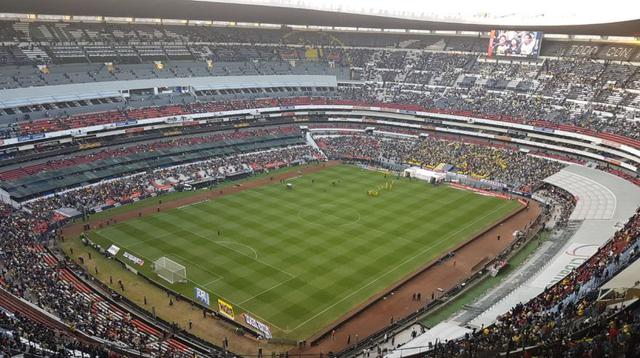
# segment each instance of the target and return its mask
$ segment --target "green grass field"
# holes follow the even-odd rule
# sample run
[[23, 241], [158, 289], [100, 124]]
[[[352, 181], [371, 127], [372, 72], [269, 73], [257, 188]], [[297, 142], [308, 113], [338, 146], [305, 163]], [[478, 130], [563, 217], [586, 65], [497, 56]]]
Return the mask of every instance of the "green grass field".
[[[270, 326], [274, 336], [295, 339], [307, 338], [366, 300], [438, 256], [465, 241], [518, 208], [517, 201], [501, 200], [443, 186], [435, 187], [424, 182], [401, 179], [347, 165], [342, 165], [289, 180], [294, 189], [290, 190], [277, 183], [150, 216], [119, 223], [91, 233], [90, 238], [106, 248], [113, 243], [121, 247], [118, 258], [154, 280], [189, 297], [194, 297], [194, 285], [211, 293], [211, 307], [216, 309], [218, 296], [233, 305], [238, 321], [240, 312], [247, 312]], [[151, 267], [153, 261], [163, 255], [187, 267], [188, 283], [170, 285], [155, 274]], [[369, 197], [366, 192], [394, 179], [393, 190], [381, 190], [378, 197]], [[123, 257], [124, 251], [146, 260], [142, 268]]]

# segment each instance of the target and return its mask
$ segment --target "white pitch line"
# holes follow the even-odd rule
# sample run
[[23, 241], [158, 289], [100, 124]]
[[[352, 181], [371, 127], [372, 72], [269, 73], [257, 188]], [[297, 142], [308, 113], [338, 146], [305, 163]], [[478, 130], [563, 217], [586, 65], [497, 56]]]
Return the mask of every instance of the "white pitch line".
[[241, 255], [246, 257], [259, 263], [270, 267], [293, 278], [296, 276], [279, 268], [268, 263], [262, 261], [258, 259], [252, 257], [242, 252], [237, 250], [220, 244], [215, 241], [189, 229], [187, 229], [183, 227], [184, 230], [215, 244], [223, 247], [233, 251]]
[[180, 255], [173, 253], [170, 254], [166, 256], [174, 256], [189, 264], [198, 268], [211, 275], [213, 275], [219, 278], [222, 278], [222, 276], [214, 272], [211, 272], [210, 270], [203, 267], [197, 264], [196, 264], [189, 260], [185, 258]]
[[[315, 223], [304, 218], [301, 214], [306, 207], [302, 207], [296, 204], [291, 204], [285, 201], [283, 201], [278, 204], [280, 206], [287, 207], [292, 209], [297, 210], [297, 217], [302, 220], [311, 225], [326, 227], [332, 224]], [[357, 219], [341, 224], [336, 224], [332, 226], [336, 227], [340, 227], [348, 225], [357, 224], [361, 219], [361, 215], [358, 210], [352, 209], [357, 215]], [[329, 202], [321, 205], [326, 206], [339, 207], [341, 205], [339, 200], [334, 200], [333, 202]], [[340, 220], [344, 219], [343, 217], [329, 213], [322, 213], [322, 215], [329, 216]], [[265, 194], [254, 192], [260, 196], [265, 196]]]
[[[325, 227], [329, 226], [336, 227], [340, 227], [359, 223], [361, 216], [360, 212], [354, 209], [353, 208], [354, 211], [357, 215], [357, 219], [345, 223], [339, 224], [328, 224], [316, 223], [304, 218], [302, 214], [304, 209], [300, 209], [297, 214], [298, 218], [309, 224], [319, 226]], [[329, 213], [322, 213], [323, 216], [329, 216], [338, 219], [345, 219], [341, 217], [340, 216]], [[332, 206], [336, 206], [338, 205], [334, 205]]]
[[209, 282], [202, 285], [204, 287], [206, 287], [220, 280], [224, 279], [224, 277], [223, 276], [219, 276], [219, 277], [213, 280], [212, 280]]
[[[284, 332], [284, 329], [262, 317], [236, 303], [228, 298], [214, 292], [211, 292], [221, 298], [230, 303], [234, 306], [238, 307], [243, 310], [250, 313], [257, 318], [282, 331]], [[192, 280], [187, 277], [187, 281], [191, 282], [195, 286], [201, 286], [201, 284]], [[192, 265], [197, 266], [190, 261], [183, 258], [181, 259]], [[221, 278], [217, 279], [218, 281], [225, 278], [214, 273], [215, 275]], [[178, 255], [173, 254], [175, 257], [181, 257]], [[212, 273], [206, 270], [208, 273]], [[143, 257], [145, 256], [140, 256]]]
[[[262, 317], [251, 311], [245, 308], [231, 300], [227, 297], [223, 297], [223, 296], [214, 292], [212, 292], [225, 301], [229, 302], [230, 304], [243, 310], [250, 313], [257, 318], [278, 329], [284, 332], [284, 329]], [[190, 279], [186, 279], [190, 282], [195, 286], [200, 286], [200, 284]]]
[[445, 237], [421, 251], [417, 254], [407, 259], [388, 271], [379, 276], [360, 288], [339, 300], [298, 325], [289, 330], [285, 331], [286, 334], [301, 327], [327, 311], [347, 299], [351, 297], [365, 288], [380, 280], [382, 278], [393, 272], [405, 264], [426, 253], [435, 247], [440, 245], [454, 235], [466, 229], [477, 222], [492, 214], [507, 204], [503, 204], [492, 211], [483, 216], [478, 218]]
[[175, 234], [181, 231], [185, 231], [182, 229], [178, 229], [180, 230], [170, 231], [172, 232], [167, 232], [163, 234], [155, 236], [152, 237], [147, 239], [138, 241], [130, 245], [129, 246], [129, 247], [133, 247], [141, 244], [157, 240], [164, 237]]
[[184, 205], [177, 208], [179, 210], [187, 208], [193, 206], [210, 201], [210, 199], [207, 199], [193, 203]]
[[[219, 294], [213, 293], [220, 297], [224, 299], [224, 300], [241, 309], [252, 314], [253, 316], [262, 321], [265, 322], [271, 326], [276, 328], [281, 331], [285, 332], [285, 329], [282, 328], [266, 319], [255, 313], [245, 308], [231, 300], [226, 297], [223, 297]], [[145, 258], [145, 255], [141, 255], [133, 250], [132, 250], [125, 246], [120, 244], [122, 248], [141, 258]], [[195, 286], [201, 286], [201, 284], [192, 280], [187, 277], [187, 281], [191, 282]], [[181, 259], [195, 266], [192, 262], [183, 258]], [[225, 279], [223, 277], [214, 273], [217, 276], [221, 279]], [[154, 281], [152, 277], [146, 276], [153, 281]], [[108, 239], [101, 235], [96, 232], [99, 235], [108, 240]], [[179, 257], [179, 256], [174, 254], [174, 256]], [[154, 260], [150, 260], [151, 262], [156, 261]], [[161, 285], [163, 283], [157, 282]], [[167, 288], [171, 290], [168, 286]]]
[[283, 284], [292, 280], [297, 277], [291, 277], [267, 289], [239, 303], [239, 305], [241, 305], [254, 299], [262, 295], [263, 294], [268, 292]]
[[[223, 243], [234, 244], [246, 247], [247, 248], [253, 252], [256, 260], [258, 259], [258, 255], [256, 250], [252, 247], [249, 245], [244, 244], [239, 242], [233, 241], [228, 241], [222, 240], [220, 241], [215, 241], [216, 243], [223, 244]], [[225, 246], [224, 244], [223, 246]]]

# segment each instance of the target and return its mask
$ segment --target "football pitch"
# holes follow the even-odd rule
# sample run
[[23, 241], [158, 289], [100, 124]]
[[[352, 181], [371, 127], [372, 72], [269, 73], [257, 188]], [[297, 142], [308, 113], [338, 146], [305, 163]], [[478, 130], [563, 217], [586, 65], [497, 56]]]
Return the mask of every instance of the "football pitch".
[[[444, 186], [435, 186], [349, 165], [340, 165], [288, 180], [292, 188], [276, 183], [243, 191], [211, 200], [119, 223], [90, 233], [90, 238], [106, 249], [112, 244], [119, 246], [118, 259], [155, 281], [188, 297], [195, 298], [195, 286], [209, 293], [211, 308], [217, 311], [217, 298], [232, 304], [237, 321], [243, 321], [239, 313], [247, 313], [269, 326], [275, 337], [305, 339], [433, 259], [452, 249], [519, 208], [518, 201], [498, 199]], [[153, 261], [164, 256], [185, 266], [189, 282], [170, 284], [157, 276], [152, 269]], [[144, 260], [142, 265], [131, 260], [131, 255]], [[377, 196], [368, 195], [371, 190], [377, 191]]]

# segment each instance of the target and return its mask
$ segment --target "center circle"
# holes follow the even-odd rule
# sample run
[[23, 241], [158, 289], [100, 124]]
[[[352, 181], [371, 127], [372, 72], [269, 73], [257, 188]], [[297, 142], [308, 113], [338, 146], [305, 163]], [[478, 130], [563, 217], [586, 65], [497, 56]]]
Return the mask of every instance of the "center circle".
[[358, 222], [360, 219], [360, 213], [354, 208], [337, 204], [319, 204], [312, 207], [305, 208], [299, 211], [298, 215], [300, 218], [308, 223], [325, 226], [342, 226]]

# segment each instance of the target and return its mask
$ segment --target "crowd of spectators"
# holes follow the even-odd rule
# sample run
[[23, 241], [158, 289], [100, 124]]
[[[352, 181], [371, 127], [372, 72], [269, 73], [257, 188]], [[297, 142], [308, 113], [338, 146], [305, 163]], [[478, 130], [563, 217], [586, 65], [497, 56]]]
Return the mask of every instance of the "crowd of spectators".
[[342, 98], [360, 101], [382, 102], [417, 105], [431, 110], [493, 118], [500, 120], [517, 121], [533, 125], [546, 123], [568, 125], [600, 132], [616, 134], [640, 140], [640, 124], [635, 118], [633, 113], [629, 113], [623, 108], [614, 107], [606, 108], [599, 108], [595, 105], [568, 101], [564, 98], [547, 97], [537, 96], [511, 91], [497, 91], [481, 87], [467, 88], [452, 88], [445, 90], [437, 88], [417, 88], [400, 83], [394, 83], [354, 87], [342, 91]]
[[640, 233], [640, 211], [638, 211], [615, 235], [590, 258], [564, 278], [533, 299], [523, 304], [519, 304], [503, 315], [499, 316], [495, 325], [484, 327], [465, 335], [462, 339], [436, 343], [426, 356], [488, 356], [511, 351], [520, 351], [519, 355], [529, 356], [570, 357], [633, 357], [640, 354], [640, 310], [636, 307], [631, 309], [621, 306], [610, 308], [597, 302], [599, 286], [640, 257], [639, 245]]
[[[209, 52], [211, 60], [236, 62], [318, 60], [350, 68], [354, 80], [361, 81], [361, 86], [341, 86], [335, 98], [277, 98], [258, 100], [208, 101], [141, 109], [124, 108], [114, 111], [23, 122], [16, 127], [0, 130], [0, 138], [148, 118], [263, 107], [273, 107], [300, 104], [387, 103], [443, 112], [475, 115], [536, 125], [562, 124], [640, 139], [639, 96], [626, 89], [638, 89], [638, 70], [629, 64], [624, 66], [582, 59], [547, 60], [541, 64], [479, 62], [478, 54], [344, 48], [322, 33], [297, 34], [279, 30], [247, 31], [235, 29], [208, 31], [206, 27], [166, 27], [157, 39], [154, 29], [128, 31], [118, 38], [112, 33], [113, 29], [96, 31], [80, 31], [83, 41], [93, 41], [94, 34], [102, 40], [125, 45], [130, 41], [198, 38], [218, 42], [237, 42], [240, 33], [244, 42], [278, 44], [271, 47], [236, 45], [218, 46]], [[147, 347], [150, 337], [138, 331], [129, 319], [108, 314], [96, 315], [96, 310], [72, 284], [59, 278], [59, 271], [44, 261], [42, 251], [35, 248], [55, 235], [55, 210], [63, 207], [74, 208], [80, 211], [148, 195], [172, 188], [178, 184], [226, 177], [324, 158], [322, 154], [309, 146], [297, 146], [230, 156], [120, 178], [34, 200], [19, 210], [0, 203], [0, 283], [13, 293], [36, 304], [85, 332], [134, 348]], [[498, 324], [477, 331], [460, 340], [438, 344], [433, 351], [443, 355], [468, 354], [472, 352], [504, 352], [524, 346], [538, 345], [543, 355], [598, 356], [614, 352], [638, 355], [639, 324], [637, 311], [608, 312], [594, 303], [596, 287], [626, 264], [637, 258], [640, 233], [640, 213], [637, 213], [615, 236], [581, 267], [528, 303], [519, 305], [500, 318]], [[459, 139], [431, 137], [417, 139], [342, 133], [315, 137], [319, 146], [329, 158], [422, 165], [433, 169], [443, 163], [452, 165], [458, 173], [499, 181], [517, 189], [528, 189], [538, 184], [539, 180], [560, 170], [563, 165], [534, 157], [508, 147], [488, 146], [484, 143], [462, 143]], [[18, 177], [140, 152], [255, 136], [275, 134], [272, 129], [188, 137], [97, 151], [49, 162], [44, 166], [21, 168]], [[39, 347], [54, 355], [66, 349], [90, 350], [51, 332], [20, 316], [0, 312], [1, 348], [26, 350], [23, 339], [38, 342]], [[387, 45], [401, 41], [389, 34], [360, 37], [355, 34], [349, 44], [358, 45], [381, 36]], [[32, 40], [4, 22], [0, 31], [7, 40]], [[311, 36], [317, 36], [312, 43], [328, 47], [322, 51], [288, 47], [286, 43], [308, 43]], [[598, 329], [584, 340], [575, 334], [594, 327]], [[547, 194], [571, 203], [564, 193], [548, 190]], [[441, 47], [469, 50], [461, 44]], [[562, 218], [571, 210], [562, 208]]]
[[[56, 236], [55, 210], [62, 207], [69, 207], [78, 209], [94, 207], [172, 189], [178, 184], [206, 178], [220, 178], [238, 173], [248, 173], [294, 164], [324, 159], [320, 152], [306, 145], [302, 145], [212, 159], [207, 161], [149, 172], [126, 178], [121, 178], [35, 200], [19, 209], [0, 203], [0, 265], [1, 271], [0, 284], [14, 294], [36, 304], [82, 332], [109, 340], [123, 347], [147, 352], [154, 338], [139, 330], [128, 315], [116, 314], [103, 306], [95, 304], [71, 282], [61, 279], [61, 270], [46, 259], [41, 245]], [[50, 341], [45, 338], [33, 334], [32, 338], [42, 345]], [[6, 330], [14, 331], [20, 327], [13, 323]]]
[[[3, 204], [0, 208], [2, 215], [0, 219], [0, 233], [3, 239], [0, 243], [0, 265], [2, 269], [2, 284], [13, 294], [26, 299], [55, 315], [82, 332], [109, 340], [125, 347], [144, 349], [148, 338], [146, 334], [138, 331], [129, 320], [117, 318], [95, 306], [69, 282], [61, 279], [59, 270], [46, 262], [41, 251], [37, 249], [38, 245], [55, 236], [55, 231], [39, 232], [36, 228], [47, 219], [48, 212], [29, 212], [18, 210]], [[41, 336], [35, 335], [30, 337], [38, 343], [48, 343], [47, 339], [40, 341]]]
[[545, 182], [535, 188], [535, 193], [538, 198], [542, 198], [549, 208], [553, 208], [557, 211], [553, 213], [551, 221], [557, 226], [562, 227], [566, 225], [577, 203], [577, 198], [565, 190]]
[[189, 183], [207, 180], [213, 181], [243, 173], [257, 172], [284, 166], [323, 159], [322, 154], [308, 146], [305, 145], [275, 149], [259, 152], [221, 157], [199, 162], [154, 171], [117, 179], [108, 182], [59, 193], [46, 198], [31, 201], [26, 205], [27, 209], [36, 212], [49, 213], [49, 219], [53, 217], [53, 210], [61, 208], [90, 209], [116, 202], [121, 202], [148, 195], [162, 190], [168, 186], [173, 187], [179, 183]]
[[11, 357], [20, 354], [25, 354], [53, 358], [75, 356], [82, 354], [92, 357], [98, 357], [105, 358], [110, 356], [108, 351], [95, 345], [89, 345], [69, 336], [62, 334], [27, 318], [18, 313], [11, 313], [0, 310], [0, 355]]
[[513, 189], [528, 191], [541, 180], [559, 171], [565, 165], [531, 156], [508, 147], [493, 147], [485, 143], [462, 143], [451, 138], [445, 138], [429, 137], [417, 139], [405, 139], [376, 135], [355, 134], [341, 135], [320, 136], [316, 140], [319, 146], [329, 158], [378, 162], [392, 162], [398, 164], [414, 164], [433, 169], [442, 164], [448, 164], [454, 167], [451, 171], [481, 179], [490, 179], [508, 185]]
[[525, 153], [508, 148], [497, 148], [478, 144], [454, 142], [430, 137], [423, 141], [413, 160], [432, 167], [442, 163], [448, 163], [458, 168], [461, 173], [484, 179], [490, 179], [507, 184], [516, 189], [526, 188], [559, 171], [564, 165], [528, 155]]
[[246, 139], [247, 138], [274, 136], [280, 136], [288, 134], [300, 134], [299, 128], [293, 127], [276, 127], [268, 129], [253, 129], [218, 132], [211, 134], [186, 136], [173, 139], [148, 142], [141, 144], [104, 149], [97, 149], [85, 154], [81, 153], [76, 155], [66, 155], [62, 158], [50, 160], [45, 163], [34, 164], [10, 170], [3, 171], [0, 167], [0, 180], [14, 180], [29, 175], [34, 175], [43, 172], [107, 160], [111, 158], [117, 158], [139, 153], [157, 152], [165, 149], [181, 147], [195, 147], [201, 144], [218, 142], [216, 143]]
[[[44, 262], [40, 251], [31, 249], [56, 233], [35, 231], [42, 222], [49, 223], [53, 220], [52, 212], [60, 207], [91, 208], [159, 191], [157, 183], [173, 185], [210, 178], [222, 177], [313, 160], [323, 160], [322, 154], [309, 146], [303, 145], [212, 159], [207, 161], [154, 171], [65, 192], [31, 202], [21, 210], [2, 205], [0, 219], [0, 235], [4, 238], [0, 245], [0, 261], [3, 271], [2, 280], [12, 293], [36, 303], [82, 331], [120, 343], [127, 347], [147, 346], [150, 338], [137, 331], [128, 319], [108, 316], [96, 319], [94, 310], [69, 283], [58, 279], [56, 270]], [[533, 345], [555, 349], [555, 340], [586, 326], [573, 324], [569, 327], [567, 322], [599, 322], [600, 317], [611, 317], [611, 312], [603, 312], [593, 305], [596, 285], [615, 273], [612, 265], [618, 268], [637, 256], [637, 240], [640, 235], [640, 213], [638, 213], [593, 257], [577, 270], [530, 302], [519, 306], [500, 318], [498, 325], [480, 330], [462, 340], [443, 343], [437, 347], [438, 351], [460, 354], [469, 349], [485, 351], [503, 351]], [[431, 167], [444, 163], [452, 164], [462, 172], [521, 185], [530, 185], [560, 169], [560, 165], [513, 151], [509, 148], [496, 148], [475, 144], [462, 145], [458, 142], [432, 137], [415, 139], [387, 135], [344, 134], [338, 135], [320, 135], [315, 138], [319, 146], [329, 158], [397, 162], [418, 162]], [[637, 337], [637, 321], [623, 313], [614, 316], [622, 338]], [[575, 352], [599, 346], [582, 339], [571, 346]], [[617, 343], [612, 343], [611, 349], [633, 349]]]
[[[478, 60], [477, 55], [440, 52], [418, 52], [359, 49], [338, 49], [341, 58], [349, 60], [342, 65], [350, 67], [356, 80], [364, 81], [360, 86], [341, 86], [334, 97], [362, 102], [378, 102], [415, 105], [429, 110], [448, 111], [517, 120], [536, 125], [540, 121], [568, 125], [640, 139], [640, 121], [637, 121], [640, 98], [633, 90], [637, 70], [629, 65], [606, 64], [585, 59], [567, 59], [549, 60], [543, 64], [499, 63]], [[99, 114], [80, 115], [67, 118], [53, 118], [21, 123], [19, 127], [5, 130], [5, 135], [20, 135], [99, 124], [161, 116], [167, 116], [223, 110], [267, 106], [289, 103], [286, 98], [248, 101], [239, 100], [218, 102], [197, 102], [193, 104], [173, 105], [155, 109], [126, 109]], [[282, 92], [281, 97], [292, 96]]]
[[[192, 114], [234, 110], [292, 105], [299, 104], [308, 104], [311, 99], [304, 97], [294, 97], [283, 95], [282, 98], [249, 99], [206, 101], [200, 101], [183, 104], [176, 104], [144, 108], [125, 108], [117, 110], [70, 116], [65, 116], [20, 122], [17, 126], [0, 128], [0, 138], [5, 138], [17, 136], [43, 133], [113, 123], [139, 120], [143, 119], [163, 117], [177, 117], [188, 114]], [[319, 104], [327, 104], [327, 98], [318, 98]]]

